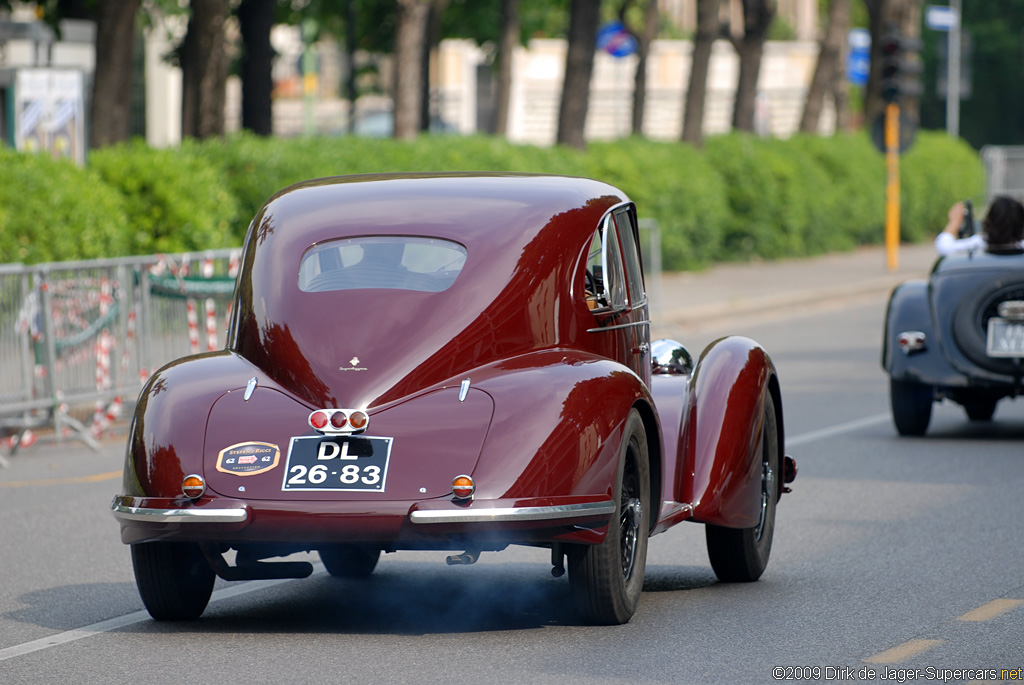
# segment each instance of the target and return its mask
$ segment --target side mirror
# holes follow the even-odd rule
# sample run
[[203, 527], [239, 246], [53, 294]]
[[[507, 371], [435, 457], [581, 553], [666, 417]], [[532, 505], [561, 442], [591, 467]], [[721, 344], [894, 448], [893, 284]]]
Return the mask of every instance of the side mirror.
[[660, 339], [652, 342], [651, 346], [652, 362], [652, 373], [664, 375], [691, 375], [693, 368], [693, 358], [686, 348], [679, 342], [668, 339]]

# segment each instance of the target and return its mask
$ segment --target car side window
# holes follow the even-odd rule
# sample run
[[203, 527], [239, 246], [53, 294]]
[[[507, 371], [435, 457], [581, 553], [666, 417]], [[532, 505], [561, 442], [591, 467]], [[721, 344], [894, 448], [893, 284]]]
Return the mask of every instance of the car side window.
[[584, 289], [588, 306], [591, 310], [602, 308], [622, 309], [628, 306], [625, 277], [620, 246], [613, 218], [608, 214], [593, 236], [588, 250]]
[[614, 215], [622, 247], [629, 292], [629, 299], [632, 306], [637, 306], [646, 299], [639, 246], [637, 240], [637, 230], [629, 207], [624, 207], [615, 211]]

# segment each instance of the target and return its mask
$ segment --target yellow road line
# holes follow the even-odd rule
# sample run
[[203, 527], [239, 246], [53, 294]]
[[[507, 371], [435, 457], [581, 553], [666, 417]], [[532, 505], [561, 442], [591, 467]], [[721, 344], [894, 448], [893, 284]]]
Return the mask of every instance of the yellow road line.
[[867, 658], [863, 661], [870, 663], [890, 664], [899, 662], [922, 653], [935, 647], [944, 642], [941, 640], [917, 639], [913, 639], [908, 641]]
[[989, 602], [958, 617], [957, 620], [964, 621], [987, 621], [1012, 610], [1024, 603], [1024, 600], [1018, 599], [997, 599]]
[[0, 488], [7, 487], [29, 487], [72, 484], [76, 484], [100, 482], [122, 477], [122, 470], [108, 472], [86, 476], [65, 478], [30, 480], [24, 481], [0, 482]]

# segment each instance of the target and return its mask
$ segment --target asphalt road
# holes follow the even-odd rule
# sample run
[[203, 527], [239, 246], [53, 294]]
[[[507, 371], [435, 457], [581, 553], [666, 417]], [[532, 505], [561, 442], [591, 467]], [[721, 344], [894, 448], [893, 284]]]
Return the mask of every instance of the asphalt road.
[[567, 608], [567, 580], [551, 578], [545, 552], [521, 548], [484, 556], [476, 566], [447, 567], [442, 553], [401, 553], [384, 556], [373, 578], [358, 582], [334, 579], [320, 569], [309, 579], [271, 583], [219, 583], [212, 604], [198, 622], [165, 625], [148, 619], [136, 594], [129, 557], [107, 505], [118, 488], [123, 446], [110, 441], [99, 454], [72, 443], [38, 445], [13, 458], [11, 468], [0, 471], [0, 683], [216, 682], [221, 683], [773, 683], [787, 679], [827, 682], [980, 682], [1024, 666], [1024, 453], [1024, 401], [1001, 403], [992, 424], [970, 424], [956, 405], [939, 405], [926, 438], [898, 438], [889, 420], [886, 378], [878, 365], [884, 297], [805, 312], [776, 312], [755, 322], [721, 321], [685, 340], [694, 352], [723, 332], [743, 333], [764, 343], [781, 371], [788, 450], [801, 466], [793, 491], [780, 502], [771, 563], [760, 582], [740, 585], [718, 584], [708, 564], [701, 527], [687, 523], [651, 539], [645, 591], [639, 611], [627, 626], [581, 626]]

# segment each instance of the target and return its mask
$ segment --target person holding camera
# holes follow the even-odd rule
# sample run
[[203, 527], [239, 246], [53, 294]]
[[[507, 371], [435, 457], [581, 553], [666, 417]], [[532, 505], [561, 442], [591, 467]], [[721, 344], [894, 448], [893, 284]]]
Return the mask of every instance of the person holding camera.
[[1015, 199], [1008, 196], [997, 196], [992, 201], [982, 225], [982, 233], [974, 233], [973, 221], [968, 206], [963, 202], [958, 202], [951, 207], [948, 213], [948, 223], [935, 240], [935, 249], [941, 257], [957, 252], [983, 250], [993, 254], [1020, 253], [1024, 249], [1024, 205]]

